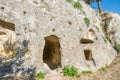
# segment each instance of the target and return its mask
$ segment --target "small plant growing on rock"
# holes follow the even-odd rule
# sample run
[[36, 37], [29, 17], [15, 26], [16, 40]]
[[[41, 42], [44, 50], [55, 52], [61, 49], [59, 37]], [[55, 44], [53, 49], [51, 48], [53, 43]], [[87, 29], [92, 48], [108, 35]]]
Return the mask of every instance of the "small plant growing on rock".
[[107, 35], [105, 36], [108, 41], [110, 41], [110, 37]]
[[40, 73], [37, 73], [37, 78], [40, 80], [42, 80], [44, 78], [44, 74], [42, 72], [38, 72]]
[[120, 59], [119, 61], [116, 62], [119, 63], [120, 63]]
[[106, 67], [102, 67], [98, 70], [101, 71], [106, 71], [106, 70], [108, 67], [108, 65], [104, 66]]
[[67, 2], [72, 4], [74, 7], [74, 8], [81, 9], [82, 9], [82, 4], [81, 6], [80, 2], [75, 2], [72, 0], [66, 0]]
[[117, 52], [120, 52], [120, 44], [116, 44], [115, 47], [114, 47]]
[[87, 27], [89, 27], [90, 23], [90, 21], [86, 16], [84, 19], [85, 24], [86, 22]]
[[80, 2], [75, 2], [73, 6], [75, 7], [73, 8], [82, 9], [82, 4], [81, 6]]
[[104, 67], [102, 67], [98, 70], [101, 71], [106, 71], [106, 68]]
[[103, 39], [106, 44], [108, 40], [107, 40], [106, 36], [104, 37], [103, 35]]
[[82, 71], [83, 74], [92, 74], [92, 71]]
[[73, 67], [64, 67], [63, 72], [64, 76], [65, 76], [78, 77], [79, 77], [79, 74], [77, 68], [76, 68], [72, 66]]
[[100, 24], [101, 28], [103, 28], [104, 24], [102, 21]]
[[98, 16], [98, 12], [96, 12], [96, 16]]
[[72, 0], [65, 0], [70, 3], [74, 1]]
[[98, 26], [97, 26], [95, 26], [98, 33], [100, 30]]

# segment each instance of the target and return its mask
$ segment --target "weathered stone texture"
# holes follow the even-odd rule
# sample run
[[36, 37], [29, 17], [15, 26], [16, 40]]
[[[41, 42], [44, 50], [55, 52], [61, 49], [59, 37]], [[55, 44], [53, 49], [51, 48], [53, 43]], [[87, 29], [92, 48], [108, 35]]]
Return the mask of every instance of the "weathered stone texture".
[[[49, 56], [49, 60], [53, 60], [55, 61], [60, 58], [60, 62], [58, 62], [60, 66], [58, 67], [70, 66], [74, 66], [80, 69], [81, 70], [91, 70], [95, 71], [103, 66], [108, 65], [112, 62], [116, 55], [116, 51], [114, 50], [109, 42], [105, 42], [104, 37], [106, 35], [104, 35], [100, 26], [101, 20], [97, 12], [92, 9], [82, 1], [79, 1], [83, 7], [82, 9], [78, 9], [74, 8], [72, 4], [69, 3], [65, 0], [13, 0], [0, 0], [0, 8], [1, 6], [0, 13], [0, 20], [4, 20], [5, 22], [9, 22], [15, 25], [13, 28], [12, 24], [10, 28], [13, 32], [15, 27], [15, 32], [17, 37], [16, 40], [24, 48], [26, 48], [24, 44], [23, 44], [25, 40], [29, 42], [27, 46], [29, 53], [27, 54], [28, 58], [29, 56], [30, 62], [24, 61], [27, 62], [23, 64], [28, 65], [26, 66], [32, 65], [36, 67], [36, 69], [41, 70], [46, 70], [43, 64], [47, 62], [44, 61], [43, 54], [45, 52], [50, 52], [50, 54], [45, 56]], [[46, 37], [51, 36], [51, 35], [55, 36], [59, 39], [58, 40], [57, 42], [49, 42], [48, 46], [51, 48], [46, 48], [45, 44], [47, 44]], [[90, 25], [88, 28], [83, 19], [86, 17], [90, 20]], [[9, 27], [10, 26], [6, 24], [5, 26]], [[91, 57], [86, 60], [86, 57], [90, 57]], [[51, 57], [53, 56], [57, 57], [58, 56], [58, 58]], [[85, 50], [89, 50], [86, 53]], [[52, 61], [51, 61], [53, 66], [54, 65]], [[97, 27], [99, 29], [96, 29], [96, 25]], [[23, 52], [27, 50], [25, 49]], [[56, 55], [59, 53], [60, 55]], [[88, 56], [84, 56], [87, 54]], [[59, 42], [58, 44], [56, 43]], [[16, 45], [18, 44], [17, 42]], [[57, 46], [58, 48], [55, 47]], [[61, 51], [59, 52], [56, 51]]]

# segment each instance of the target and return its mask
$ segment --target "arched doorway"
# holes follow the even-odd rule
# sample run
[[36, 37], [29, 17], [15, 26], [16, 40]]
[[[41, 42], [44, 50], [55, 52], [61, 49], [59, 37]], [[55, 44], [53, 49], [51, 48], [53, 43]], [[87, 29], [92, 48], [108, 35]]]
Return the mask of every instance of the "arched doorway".
[[45, 37], [45, 44], [43, 54], [43, 62], [47, 64], [48, 65], [51, 70], [52, 68], [52, 70], [57, 68], [60, 67], [61, 67], [61, 57], [60, 44], [58, 37], [54, 35], [50, 35], [50, 36]]

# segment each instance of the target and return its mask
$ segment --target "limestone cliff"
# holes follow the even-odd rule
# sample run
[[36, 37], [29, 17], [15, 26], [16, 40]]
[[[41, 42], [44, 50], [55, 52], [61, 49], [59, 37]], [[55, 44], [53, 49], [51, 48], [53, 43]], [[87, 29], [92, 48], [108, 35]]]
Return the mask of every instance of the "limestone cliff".
[[[104, 66], [110, 64], [117, 54], [116, 52], [107, 38], [104, 32], [102, 24], [105, 21], [101, 17], [97, 11], [93, 10], [90, 6], [85, 4], [83, 1], [79, 0], [75, 0], [71, 2], [69, 2], [66, 0], [0, 0], [0, 39], [3, 40], [0, 44], [3, 46], [6, 41], [9, 41], [14, 48], [13, 49], [14, 53], [11, 53], [14, 55], [10, 61], [9, 62], [9, 63], [14, 62], [11, 64], [7, 66], [12, 66], [10, 70], [11, 71], [22, 74], [23, 73], [27, 73], [27, 72], [31, 67], [37, 71], [50, 72], [48, 71], [54, 70], [58, 68], [62, 69], [65, 66], [73, 66], [77, 67], [80, 71], [85, 70], [90, 70], [95, 71]], [[115, 20], [119, 20], [120, 16], [113, 13], [111, 17], [113, 18], [109, 26], [113, 24], [118, 31], [116, 34], [117, 41], [120, 41], [119, 36], [118, 38], [120, 24], [115, 21]], [[1, 47], [0, 50], [1, 51], [2, 51], [3, 47]], [[114, 28], [113, 25], [110, 29]], [[0, 52], [0, 54], [4, 54], [1, 52]], [[11, 54], [9, 53], [4, 53], [6, 54]], [[0, 66], [3, 67], [3, 65]]]

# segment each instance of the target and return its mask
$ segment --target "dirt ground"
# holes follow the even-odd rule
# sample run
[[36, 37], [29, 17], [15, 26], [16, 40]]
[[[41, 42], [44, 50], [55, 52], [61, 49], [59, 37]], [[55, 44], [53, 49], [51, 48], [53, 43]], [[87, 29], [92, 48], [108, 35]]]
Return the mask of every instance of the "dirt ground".
[[110, 66], [103, 71], [104, 70], [100, 70], [94, 73], [90, 74], [82, 75], [84, 74], [79, 75], [82, 77], [78, 78], [75, 78], [58, 75], [54, 76], [49, 76], [44, 79], [45, 80], [120, 80], [120, 52], [119, 54], [113, 61]]
[[94, 73], [90, 75], [88, 75], [81, 77], [81, 80], [120, 80], [120, 53], [114, 60], [110, 66], [104, 71], [99, 71]]

